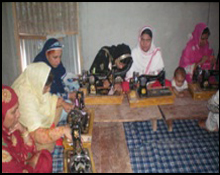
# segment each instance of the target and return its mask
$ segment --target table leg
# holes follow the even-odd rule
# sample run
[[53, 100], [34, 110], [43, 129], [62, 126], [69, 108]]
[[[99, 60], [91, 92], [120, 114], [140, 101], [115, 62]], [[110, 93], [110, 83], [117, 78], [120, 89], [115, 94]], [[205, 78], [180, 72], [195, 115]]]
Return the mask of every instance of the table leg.
[[167, 120], [169, 121], [166, 121], [168, 127], [168, 131], [171, 132], [173, 131], [173, 121], [171, 120]]
[[157, 120], [155, 119], [153, 119], [152, 122], [153, 131], [157, 131]]

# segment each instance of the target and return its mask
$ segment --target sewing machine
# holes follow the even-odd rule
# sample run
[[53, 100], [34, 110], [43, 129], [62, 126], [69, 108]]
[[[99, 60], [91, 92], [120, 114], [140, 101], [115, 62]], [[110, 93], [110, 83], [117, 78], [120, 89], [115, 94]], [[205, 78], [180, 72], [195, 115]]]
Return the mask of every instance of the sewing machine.
[[193, 77], [193, 83], [198, 83], [203, 90], [215, 90], [219, 89], [219, 70], [202, 70], [200, 66], [197, 66], [197, 67], [194, 72]]
[[[165, 71], [163, 70], [157, 75], [143, 75], [139, 76], [138, 74], [134, 72], [133, 75], [132, 79], [130, 80], [129, 85], [131, 89], [130, 93], [128, 95], [130, 106], [131, 107], [142, 107], [150, 105], [157, 105], [170, 104], [174, 103], [175, 96], [174, 95], [170, 87], [164, 87], [165, 85]], [[154, 88], [148, 89], [148, 86], [151, 81], [156, 81], [157, 79], [160, 83], [162, 87], [160, 88]]]
[[[84, 92], [85, 98], [85, 104], [87, 105], [106, 104], [121, 104], [123, 99], [123, 95], [120, 91], [120, 93], [118, 93], [115, 91], [113, 91], [111, 87], [115, 85], [113, 84], [120, 83], [124, 80], [123, 79], [122, 76], [117, 72], [116, 72], [113, 71], [108, 74], [103, 74], [99, 73], [93, 74], [83, 73], [85, 74], [80, 77], [85, 77], [80, 79], [80, 83], [81, 87], [80, 90]], [[111, 85], [108, 87], [103, 87], [103, 84], [104, 80], [108, 80], [109, 81]]]
[[193, 77], [193, 83], [190, 83], [189, 86], [189, 90], [194, 100], [206, 100], [211, 98], [213, 94], [217, 93], [216, 92], [219, 88], [219, 70], [202, 70], [198, 65], [194, 72]]
[[[74, 173], [90, 173], [95, 172], [94, 164], [93, 162], [91, 150], [91, 141], [93, 125], [94, 117], [94, 111], [85, 109], [83, 92], [77, 92], [76, 96], [76, 100], [75, 107], [74, 109], [70, 111], [67, 117], [67, 122], [69, 125], [72, 131], [71, 130], [72, 138], [73, 142], [68, 142], [66, 138], [63, 140], [63, 144], [65, 149], [64, 154], [64, 168], [65, 172]], [[83, 144], [82, 142], [83, 139]]]

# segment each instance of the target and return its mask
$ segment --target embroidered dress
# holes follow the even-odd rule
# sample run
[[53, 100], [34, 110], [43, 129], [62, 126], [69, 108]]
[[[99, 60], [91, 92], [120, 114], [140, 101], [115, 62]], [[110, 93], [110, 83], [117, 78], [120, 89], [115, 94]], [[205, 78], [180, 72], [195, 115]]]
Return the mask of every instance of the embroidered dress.
[[[3, 123], [5, 119], [7, 111], [17, 104], [18, 100], [18, 98], [14, 91], [9, 87], [3, 85], [2, 88], [2, 173], [51, 173], [52, 171], [52, 159], [51, 155], [48, 151], [44, 150], [40, 151], [36, 151], [34, 142], [30, 137], [30, 140], [26, 143], [25, 143], [23, 138], [21, 135], [20, 131], [16, 130], [15, 132], [11, 133], [9, 133], [9, 129], [4, 126]], [[36, 156], [36, 154], [39, 154], [38, 162], [37, 162], [35, 167], [30, 166], [27, 162]]]

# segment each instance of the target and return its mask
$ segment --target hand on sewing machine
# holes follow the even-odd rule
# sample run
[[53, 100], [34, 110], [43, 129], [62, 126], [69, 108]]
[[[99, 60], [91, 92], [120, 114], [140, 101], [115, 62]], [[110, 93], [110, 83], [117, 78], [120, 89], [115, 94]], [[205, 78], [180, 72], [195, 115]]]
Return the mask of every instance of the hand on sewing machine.
[[103, 85], [104, 88], [108, 88], [110, 86], [110, 82], [108, 80], [104, 80]]
[[122, 87], [120, 83], [118, 83], [114, 85], [114, 90], [118, 92], [122, 92]]
[[68, 103], [64, 101], [63, 100], [62, 105], [63, 109], [68, 113], [73, 109], [74, 109], [75, 105], [71, 104], [72, 103]]
[[64, 134], [67, 139], [68, 142], [72, 142], [72, 136], [71, 131], [72, 133], [71, 127], [70, 129], [69, 125], [66, 125], [65, 129], [64, 127]]
[[76, 92], [72, 92], [68, 93], [68, 98], [73, 102], [76, 98]]

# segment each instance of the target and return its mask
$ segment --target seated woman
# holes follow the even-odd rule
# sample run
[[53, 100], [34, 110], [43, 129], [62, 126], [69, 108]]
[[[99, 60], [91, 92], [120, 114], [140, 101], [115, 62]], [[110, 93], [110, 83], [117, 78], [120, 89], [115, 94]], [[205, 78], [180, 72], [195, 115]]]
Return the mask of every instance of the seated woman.
[[34, 63], [30, 64], [22, 74], [15, 81], [12, 86], [19, 98], [19, 108], [21, 116], [19, 120], [21, 124], [28, 128], [28, 131], [36, 142], [37, 148], [39, 150], [45, 148], [52, 152], [54, 144], [60, 137], [64, 135], [71, 140], [71, 130], [69, 126], [55, 127], [59, 119], [55, 118], [55, 116], [59, 116], [56, 113], [59, 107], [63, 107], [66, 112], [68, 112], [75, 107], [71, 104], [67, 103], [61, 98], [55, 95], [49, 94], [51, 84], [53, 80], [53, 75], [49, 66], [42, 62], [38, 63]]
[[7, 86], [2, 85], [2, 173], [52, 173], [52, 158], [50, 152], [46, 150], [36, 151], [35, 144], [33, 140], [26, 130], [18, 121], [20, 116], [19, 109], [19, 105], [18, 98], [14, 90]]
[[64, 77], [65, 79], [66, 74], [66, 70], [61, 61], [62, 51], [62, 46], [58, 40], [53, 38], [47, 40], [41, 52], [35, 57], [34, 62], [43, 62], [47, 64], [47, 65], [51, 67], [52, 74], [54, 75], [54, 80], [51, 86], [51, 90], [49, 91], [53, 94], [56, 94], [62, 96], [65, 100], [69, 99], [73, 101], [74, 101], [75, 97], [75, 92], [66, 92], [65, 90], [65, 86], [63, 82]]
[[[150, 27], [145, 27], [141, 29], [141, 30], [138, 37], [138, 43], [137, 45], [132, 51], [133, 64], [131, 68], [127, 73], [126, 77], [127, 81], [133, 76], [133, 72], [139, 73], [139, 75], [145, 74], [148, 75], [158, 75], [160, 71], [164, 69], [164, 64], [161, 53], [160, 48], [157, 48], [154, 44], [153, 37], [154, 37], [152, 28]], [[150, 86], [152, 87], [159, 86], [159, 82], [155, 82], [155, 84], [148, 85]], [[166, 80], [165, 83], [166, 86], [171, 86], [170, 82]]]
[[190, 83], [192, 82], [193, 73], [195, 69], [197, 66], [201, 66], [202, 69], [211, 69], [215, 61], [215, 58], [211, 55], [213, 55], [213, 50], [209, 48], [209, 46], [208, 39], [210, 35], [210, 31], [206, 24], [202, 23], [200, 23], [196, 25], [191, 37], [182, 53], [182, 54], [179, 65], [185, 69], [187, 74], [186, 77], [187, 82]]
[[[124, 80], [126, 73], [130, 68], [133, 62], [132, 60], [130, 47], [124, 44], [120, 44], [116, 46], [107, 47], [107, 46], [101, 48], [95, 58], [92, 65], [91, 64], [90, 72], [91, 74], [102, 75], [106, 75], [108, 78], [103, 81], [99, 81], [99, 86], [102, 86], [106, 88], [110, 87], [110, 85], [114, 83], [114, 91], [121, 91], [121, 83]], [[117, 79], [117, 76], [121, 78]], [[114, 81], [113, 78], [113, 73], [114, 75]]]

